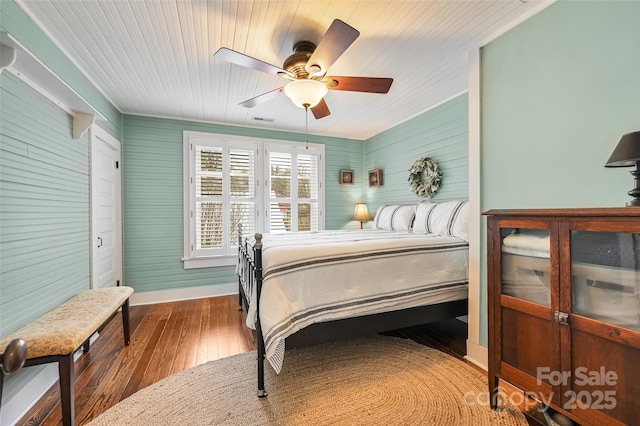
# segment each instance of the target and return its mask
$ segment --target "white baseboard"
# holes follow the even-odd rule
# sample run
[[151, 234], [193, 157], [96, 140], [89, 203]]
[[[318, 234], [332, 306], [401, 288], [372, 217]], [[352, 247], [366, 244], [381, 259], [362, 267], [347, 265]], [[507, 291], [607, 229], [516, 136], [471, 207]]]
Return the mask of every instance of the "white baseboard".
[[486, 371], [488, 363], [488, 351], [486, 347], [481, 346], [474, 342], [467, 340], [466, 342], [467, 354], [464, 358]]
[[231, 283], [225, 284], [183, 288], [148, 292], [135, 292], [130, 298], [130, 305], [133, 306], [171, 302], [189, 300], [212, 297], [230, 295], [238, 293], [238, 283]]

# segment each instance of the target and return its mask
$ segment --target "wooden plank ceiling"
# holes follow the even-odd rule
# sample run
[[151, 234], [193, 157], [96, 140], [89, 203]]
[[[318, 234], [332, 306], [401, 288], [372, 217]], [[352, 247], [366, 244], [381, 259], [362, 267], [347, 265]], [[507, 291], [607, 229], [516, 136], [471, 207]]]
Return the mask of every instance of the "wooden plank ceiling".
[[[392, 77], [394, 82], [388, 95], [330, 90], [325, 99], [331, 111], [331, 116], [317, 120], [309, 116], [309, 133], [365, 140], [467, 90], [468, 85], [467, 52], [510, 23], [540, 7], [540, 2], [515, 0], [441, 1], [290, 1], [258, 0], [218, 1], [157, 0], [140, 1], [17, 0], [20, 5], [121, 112], [300, 132], [304, 132], [304, 112], [283, 95], [251, 109], [240, 107], [238, 103], [286, 84], [286, 79], [228, 63], [212, 56], [221, 47], [226, 47], [280, 67], [291, 53], [294, 42], [307, 39], [317, 44], [333, 20], [338, 18], [359, 30], [361, 35], [330, 68], [329, 75], [380, 77]], [[256, 121], [255, 117], [274, 121]]]

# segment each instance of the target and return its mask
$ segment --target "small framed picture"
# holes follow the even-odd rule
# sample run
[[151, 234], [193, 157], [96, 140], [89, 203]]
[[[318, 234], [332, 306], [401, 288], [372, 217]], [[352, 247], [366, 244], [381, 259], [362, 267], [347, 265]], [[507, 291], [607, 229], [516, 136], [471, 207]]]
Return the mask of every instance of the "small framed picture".
[[354, 172], [353, 170], [349, 170], [343, 169], [344, 170], [340, 170], [340, 185], [353, 185], [354, 177]]
[[368, 172], [368, 175], [369, 187], [375, 187], [382, 186], [383, 184], [383, 173], [382, 169], [373, 169]]

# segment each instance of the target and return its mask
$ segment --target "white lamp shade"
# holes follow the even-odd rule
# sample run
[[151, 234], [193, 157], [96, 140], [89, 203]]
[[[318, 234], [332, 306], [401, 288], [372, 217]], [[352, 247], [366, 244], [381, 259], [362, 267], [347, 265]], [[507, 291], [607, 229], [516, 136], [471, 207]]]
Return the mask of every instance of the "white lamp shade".
[[368, 221], [372, 219], [368, 212], [367, 204], [363, 203], [356, 203], [356, 205], [353, 219], [359, 221]]
[[305, 104], [307, 104], [309, 108], [315, 107], [328, 92], [326, 85], [314, 80], [296, 80], [287, 84], [284, 88], [284, 92], [292, 101], [295, 105], [301, 108], [305, 108]]

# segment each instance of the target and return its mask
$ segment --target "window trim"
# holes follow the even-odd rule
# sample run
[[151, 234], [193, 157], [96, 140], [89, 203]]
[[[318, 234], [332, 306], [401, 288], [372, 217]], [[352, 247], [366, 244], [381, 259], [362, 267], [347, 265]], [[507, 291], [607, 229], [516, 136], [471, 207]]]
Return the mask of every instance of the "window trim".
[[232, 145], [236, 143], [244, 144], [255, 144], [257, 148], [254, 167], [255, 179], [256, 232], [265, 232], [269, 225], [269, 195], [265, 194], [268, 178], [267, 174], [268, 152], [293, 152], [302, 153], [307, 147], [313, 149], [319, 155], [318, 182], [318, 229], [322, 231], [325, 227], [325, 145], [316, 143], [306, 143], [272, 139], [267, 139], [244, 136], [183, 130], [183, 254], [182, 258], [184, 269], [226, 266], [235, 266], [238, 257], [234, 254], [203, 256], [195, 256], [196, 251], [191, 249], [195, 236], [194, 219], [190, 215], [196, 199], [192, 184], [195, 174], [195, 164], [194, 139], [204, 139], [210, 142], [220, 142], [229, 141]]

